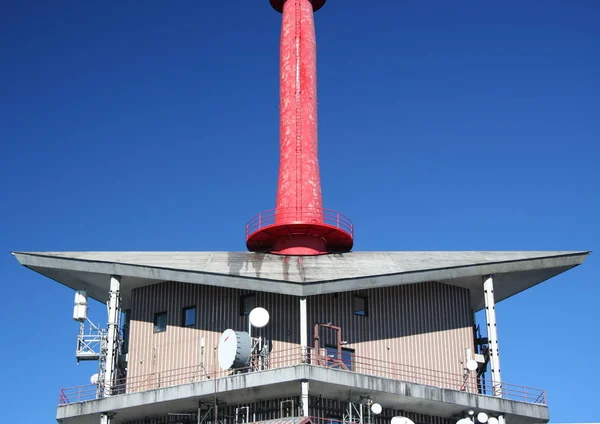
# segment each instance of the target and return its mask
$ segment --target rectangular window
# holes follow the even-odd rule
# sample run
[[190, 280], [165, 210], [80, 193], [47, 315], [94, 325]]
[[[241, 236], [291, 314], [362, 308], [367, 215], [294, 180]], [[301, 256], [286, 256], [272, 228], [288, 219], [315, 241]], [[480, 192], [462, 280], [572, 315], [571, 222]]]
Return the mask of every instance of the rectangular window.
[[353, 309], [354, 315], [363, 316], [368, 316], [368, 298], [365, 296], [361, 296], [355, 295], [353, 298]]
[[240, 299], [240, 315], [243, 316], [249, 315], [250, 311], [255, 308], [256, 304], [256, 295], [254, 294], [248, 294], [246, 295], [242, 295]]
[[[336, 361], [338, 360], [338, 356], [337, 347], [330, 345], [326, 347], [328, 358], [327, 366], [334, 368], [339, 368], [343, 369]], [[346, 348], [342, 348], [341, 356], [342, 362], [351, 372], [353, 369], [354, 349]]]
[[182, 313], [182, 326], [185, 327], [194, 327], [196, 324], [196, 308], [197, 307], [194, 306], [190, 307], [183, 308]]
[[166, 331], [167, 325], [167, 312], [159, 312], [161, 313], [156, 313], [154, 316], [154, 331], [155, 333], [162, 332]]

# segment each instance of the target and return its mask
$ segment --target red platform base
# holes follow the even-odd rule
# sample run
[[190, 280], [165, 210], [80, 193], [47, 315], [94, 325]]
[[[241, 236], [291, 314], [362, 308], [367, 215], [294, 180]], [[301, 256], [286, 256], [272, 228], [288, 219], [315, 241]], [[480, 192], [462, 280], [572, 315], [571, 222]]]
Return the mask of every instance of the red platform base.
[[[280, 218], [289, 217], [290, 211], [278, 211], [272, 210], [261, 213], [249, 221], [246, 227], [246, 244], [249, 251], [260, 252], [266, 252], [285, 255], [319, 255], [331, 253], [341, 253], [350, 251], [353, 246], [353, 226], [350, 220], [337, 212], [324, 209], [317, 211], [322, 219], [318, 220], [313, 219], [294, 221]], [[314, 217], [315, 211], [311, 211]]]

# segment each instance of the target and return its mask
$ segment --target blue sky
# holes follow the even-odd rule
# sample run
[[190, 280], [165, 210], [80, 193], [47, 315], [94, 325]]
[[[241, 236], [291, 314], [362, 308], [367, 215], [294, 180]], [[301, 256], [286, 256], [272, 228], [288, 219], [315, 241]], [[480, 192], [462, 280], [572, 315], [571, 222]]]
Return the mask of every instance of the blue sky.
[[[244, 250], [244, 223], [257, 212], [274, 206], [278, 161], [278, 45], [280, 18], [264, 0], [149, 2], [2, 2], [0, 49], [0, 171], [2, 198], [0, 209], [0, 273], [6, 322], [0, 358], [5, 367], [0, 393], [12, 405], [4, 413], [4, 421], [27, 418], [28, 422], [51, 422], [60, 388], [87, 383], [93, 371], [90, 364], [75, 366], [74, 350], [77, 325], [71, 320], [73, 292], [20, 266], [8, 252], [16, 250]], [[600, 5], [594, 1], [505, 2], [495, 5], [475, 1], [447, 2], [331, 0], [316, 16], [318, 46], [320, 159], [325, 206], [346, 213], [356, 226], [356, 250], [595, 250], [599, 239], [600, 35]], [[599, 262], [593, 253], [584, 265], [497, 305], [503, 377], [508, 382], [547, 389], [552, 422], [598, 421], [596, 387], [600, 374], [594, 362], [599, 349], [597, 307]], [[91, 315], [104, 320], [104, 306], [94, 303]]]

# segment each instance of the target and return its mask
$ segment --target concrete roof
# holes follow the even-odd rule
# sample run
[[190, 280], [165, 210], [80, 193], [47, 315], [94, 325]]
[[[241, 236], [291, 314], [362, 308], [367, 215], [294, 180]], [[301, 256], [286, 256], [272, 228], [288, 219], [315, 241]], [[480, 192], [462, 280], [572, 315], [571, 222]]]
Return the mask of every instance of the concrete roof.
[[247, 252], [12, 252], [22, 265], [73, 289], [86, 289], [89, 296], [102, 302], [107, 301], [110, 275], [120, 275], [124, 307], [128, 306], [132, 289], [165, 281], [171, 281], [304, 296], [435, 281], [470, 289], [472, 307], [476, 310], [483, 308], [482, 275], [495, 274], [495, 300], [500, 301], [542, 282], [582, 263], [590, 251], [456, 251], [434, 252], [401, 251], [397, 252], [354, 252], [317, 256], [285, 256]]

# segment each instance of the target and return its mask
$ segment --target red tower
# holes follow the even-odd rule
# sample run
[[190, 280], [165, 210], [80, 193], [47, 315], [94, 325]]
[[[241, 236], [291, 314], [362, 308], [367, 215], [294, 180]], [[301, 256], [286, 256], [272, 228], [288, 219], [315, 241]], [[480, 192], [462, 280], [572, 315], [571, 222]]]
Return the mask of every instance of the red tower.
[[317, 79], [315, 31], [313, 14], [323, 6], [326, 0], [270, 0], [271, 6], [283, 14], [280, 47], [280, 163], [276, 205], [275, 209], [260, 213], [248, 222], [246, 229], [246, 242], [248, 250], [289, 255], [313, 255], [350, 251], [353, 245], [353, 226], [350, 220], [337, 212], [323, 209], [318, 158], [317, 113]]

